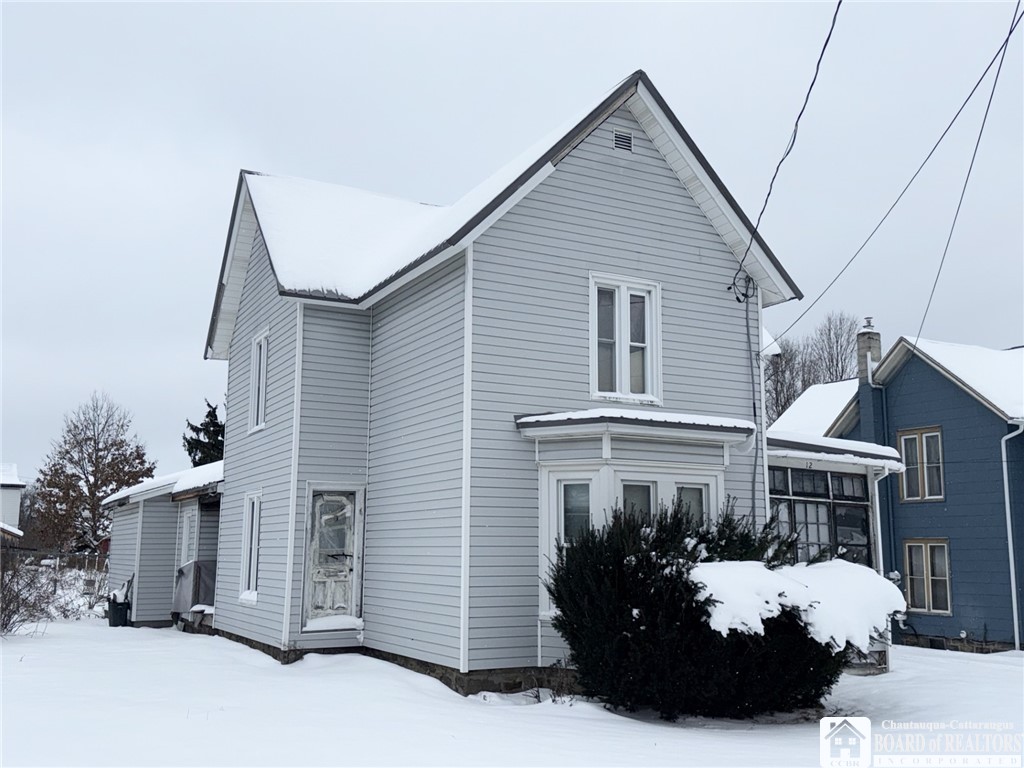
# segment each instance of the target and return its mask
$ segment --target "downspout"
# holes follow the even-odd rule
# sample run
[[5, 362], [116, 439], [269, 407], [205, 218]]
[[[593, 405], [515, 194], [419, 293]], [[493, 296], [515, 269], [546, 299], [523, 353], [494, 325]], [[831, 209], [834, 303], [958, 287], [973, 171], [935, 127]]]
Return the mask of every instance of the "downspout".
[[1008, 441], [1024, 432], [1024, 419], [1011, 419], [1008, 424], [1017, 424], [1017, 429], [1004, 436], [1000, 441], [1002, 466], [1002, 473], [1008, 549], [1011, 599], [1014, 636], [1014, 650], [1021, 650], [1020, 637], [1020, 620], [1017, 589], [1015, 552], [1014, 551], [1008, 470], [1007, 447]]
[[[304, 328], [304, 306], [302, 302], [297, 302], [296, 316], [295, 363], [294, 377], [291, 452], [291, 464], [289, 482], [288, 530], [284, 592], [284, 605], [281, 636], [281, 649], [287, 649], [291, 641], [291, 621], [294, 584], [295, 548], [297, 515], [298, 468], [299, 458], [302, 379]], [[305, 565], [303, 561], [303, 575], [305, 572]], [[302, 621], [300, 614], [300, 629]]]
[[[887, 402], [887, 398], [884, 386], [875, 383], [873, 376], [873, 362], [869, 351], [866, 355], [867, 382], [870, 387], [881, 391], [883, 441], [887, 441], [889, 432]], [[892, 570], [896, 570], [896, 551], [894, 517], [894, 506], [892, 500], [891, 484], [886, 487], [887, 509], [888, 513], [887, 520], [890, 566]], [[884, 576], [884, 562], [880, 562], [880, 568]], [[889, 469], [879, 481], [890, 474]], [[879, 543], [879, 552], [881, 555], [881, 543]], [[881, 527], [879, 518], [879, 535]], [[880, 509], [878, 513], [880, 519]], [[876, 492], [878, 487], [876, 483]]]

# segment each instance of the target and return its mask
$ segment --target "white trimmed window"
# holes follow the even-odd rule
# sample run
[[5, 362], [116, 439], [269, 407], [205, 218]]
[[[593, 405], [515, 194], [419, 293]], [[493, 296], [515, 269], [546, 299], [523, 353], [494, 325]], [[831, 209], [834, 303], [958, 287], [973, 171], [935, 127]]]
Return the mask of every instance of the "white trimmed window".
[[243, 517], [242, 560], [240, 578], [240, 600], [247, 602], [255, 602], [257, 597], [260, 538], [261, 493], [246, 494]]
[[659, 402], [661, 393], [660, 326], [660, 286], [656, 283], [638, 281], [623, 277], [591, 273], [590, 302], [590, 365], [592, 394], [594, 398], [651, 402]]
[[903, 501], [928, 500], [940, 500], [944, 498], [943, 463], [942, 454], [941, 431], [937, 428], [920, 429], [900, 431], [898, 435], [899, 449], [906, 469], [901, 478], [901, 496]]
[[922, 540], [905, 540], [906, 596], [909, 610], [919, 612], [951, 614], [950, 579], [948, 544], [945, 540]]
[[267, 364], [269, 329], [263, 331], [253, 339], [251, 351], [250, 385], [249, 390], [249, 432], [265, 427], [266, 409]]

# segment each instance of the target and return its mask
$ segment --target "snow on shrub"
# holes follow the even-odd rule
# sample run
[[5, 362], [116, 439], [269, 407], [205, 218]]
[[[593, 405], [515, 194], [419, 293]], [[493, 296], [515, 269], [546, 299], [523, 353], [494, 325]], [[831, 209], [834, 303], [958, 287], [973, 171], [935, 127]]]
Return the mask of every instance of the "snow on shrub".
[[725, 636], [730, 630], [764, 635], [763, 619], [779, 616], [786, 607], [797, 611], [806, 630], [813, 639], [837, 652], [850, 645], [864, 653], [868, 652], [872, 638], [885, 634], [891, 614], [906, 609], [904, 597], [895, 585], [869, 568], [838, 559], [810, 565], [803, 563], [770, 569], [760, 562], [703, 562], [693, 568], [691, 578], [702, 585], [698, 592], [699, 597], [711, 599], [709, 626]]
[[727, 511], [711, 525], [679, 508], [672, 513], [663, 510], [648, 521], [616, 511], [603, 529], [584, 531], [569, 543], [559, 542], [546, 585], [556, 611], [551, 624], [565, 640], [583, 692], [619, 709], [653, 708], [668, 720], [683, 714], [740, 717], [817, 705], [839, 678], [850, 646], [866, 650], [871, 635], [884, 630], [889, 612], [903, 608], [898, 590], [865, 567], [842, 562], [778, 567], [784, 554], [791, 551], [792, 537], [779, 536], [774, 519], [760, 527]]

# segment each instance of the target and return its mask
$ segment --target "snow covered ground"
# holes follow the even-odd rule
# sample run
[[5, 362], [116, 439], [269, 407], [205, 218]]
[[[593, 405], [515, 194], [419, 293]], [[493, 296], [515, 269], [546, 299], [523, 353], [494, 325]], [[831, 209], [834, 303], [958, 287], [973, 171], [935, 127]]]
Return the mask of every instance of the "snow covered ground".
[[[42, 635], [12, 637], [0, 641], [0, 726], [0, 765], [581, 765], [818, 766], [818, 713], [756, 722], [688, 719], [669, 725], [650, 715], [626, 716], [590, 703], [538, 703], [526, 695], [461, 697], [431, 678], [358, 655], [312, 656], [284, 667], [263, 654], [227, 640], [166, 630], [110, 628], [102, 621], [88, 620], [50, 624]], [[897, 647], [894, 672], [871, 678], [844, 676], [827, 705], [826, 713], [906, 720], [1010, 720], [1021, 726], [1024, 654], [975, 655]]]

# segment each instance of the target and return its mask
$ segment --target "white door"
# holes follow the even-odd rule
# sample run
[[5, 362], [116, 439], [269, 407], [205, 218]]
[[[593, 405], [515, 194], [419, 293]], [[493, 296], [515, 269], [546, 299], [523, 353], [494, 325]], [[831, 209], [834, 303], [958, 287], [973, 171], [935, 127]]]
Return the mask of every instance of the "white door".
[[328, 617], [355, 615], [354, 604], [354, 587], [356, 562], [355, 529], [357, 493], [353, 491], [316, 492], [312, 495], [310, 535], [308, 551], [304, 614], [306, 628], [331, 628]]

